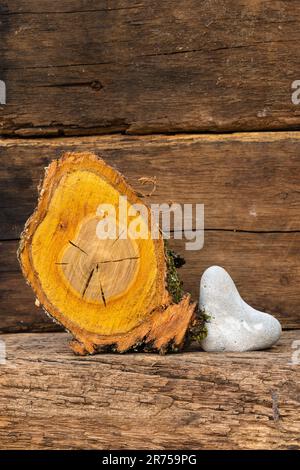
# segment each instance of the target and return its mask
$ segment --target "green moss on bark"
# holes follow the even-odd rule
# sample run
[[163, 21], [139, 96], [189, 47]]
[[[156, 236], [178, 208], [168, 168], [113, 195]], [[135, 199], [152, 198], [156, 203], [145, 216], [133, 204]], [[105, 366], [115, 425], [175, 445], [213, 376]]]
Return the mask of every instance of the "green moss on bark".
[[[179, 277], [177, 272], [177, 268], [181, 266], [185, 263], [184, 259], [177, 255], [174, 251], [170, 249], [168, 244], [166, 240], [164, 240], [165, 248], [165, 254], [167, 266], [167, 288], [172, 297], [173, 303], [179, 303], [183, 297], [184, 293], [182, 282]], [[186, 340], [188, 345], [191, 341], [195, 341], [199, 343], [206, 338], [208, 332], [207, 329], [207, 323], [210, 318], [206, 313], [198, 309], [196, 317], [191, 325], [190, 325], [188, 334]]]
[[207, 326], [207, 322], [209, 321], [210, 317], [206, 314], [202, 310], [198, 309], [196, 318], [193, 323], [190, 327], [189, 332], [191, 342], [192, 341], [197, 341], [198, 343], [202, 343], [200, 342], [205, 339], [208, 333]]
[[167, 266], [167, 280], [166, 278], [168, 292], [171, 294], [174, 303], [179, 303], [182, 298], [184, 293], [182, 285], [182, 281], [179, 278], [176, 267], [180, 266], [186, 262], [177, 255], [174, 251], [170, 249], [166, 240], [164, 240], [165, 248], [165, 254]]

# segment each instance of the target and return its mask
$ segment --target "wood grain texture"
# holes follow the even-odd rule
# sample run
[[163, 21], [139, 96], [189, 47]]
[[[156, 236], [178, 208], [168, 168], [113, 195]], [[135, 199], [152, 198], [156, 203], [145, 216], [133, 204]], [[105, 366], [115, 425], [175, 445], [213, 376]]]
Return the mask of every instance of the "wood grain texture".
[[0, 107], [0, 132], [6, 135], [64, 135], [112, 132], [140, 133], [194, 131], [214, 131], [300, 128], [300, 109], [291, 102], [291, 83], [299, 78], [299, 61], [298, 56], [300, 4], [286, 0], [267, 2], [260, 0], [185, 0], [181, 2], [170, 0], [142, 0], [130, 2], [126, 0], [25, 0], [9, 0], [1, 5], [1, 60], [0, 75], [7, 85], [7, 105]]
[[185, 353], [161, 357], [153, 354], [115, 355], [101, 355], [83, 358], [76, 357], [70, 353], [66, 344], [69, 338], [68, 334], [29, 334], [5, 335], [0, 338], [6, 342], [7, 365], [0, 365], [0, 447], [8, 449], [86, 449], [208, 449], [300, 449], [299, 388], [300, 373], [299, 365], [290, 365], [293, 340], [299, 340], [300, 331], [284, 332], [278, 346], [264, 352], [209, 354], [194, 350]]
[[300, 231], [300, 193], [299, 189], [300, 159], [300, 132], [278, 133], [254, 133], [211, 136], [203, 135], [149, 136], [145, 137], [115, 136], [26, 140], [4, 139], [0, 140], [0, 239], [18, 238], [26, 220], [36, 206], [37, 196], [37, 186], [44, 173], [44, 168], [53, 158], [57, 158], [65, 151], [91, 151], [102, 156], [108, 163], [114, 166], [124, 174], [135, 189], [146, 191], [138, 182], [138, 178], [144, 176], [157, 178], [157, 190], [151, 198], [147, 198], [147, 202], [156, 202], [201, 203], [205, 204], [205, 229], [257, 231]]
[[[0, 172], [0, 239], [18, 238], [28, 216], [32, 213], [37, 201], [37, 186], [49, 162], [65, 151], [89, 150], [98, 153], [127, 176], [134, 188], [146, 191], [138, 182], [140, 176], [157, 176], [157, 190], [147, 202], [205, 203], [205, 248], [198, 252], [185, 251], [183, 242], [178, 241], [172, 245], [186, 258], [187, 263], [181, 270], [185, 288], [197, 301], [199, 279], [205, 268], [218, 263], [231, 273], [246, 301], [255, 307], [276, 314], [287, 328], [299, 328], [300, 297], [299, 292], [300, 270], [299, 266], [300, 208], [299, 176], [300, 168], [299, 152], [300, 148], [300, 133], [259, 133], [206, 136], [151, 136], [143, 137], [121, 136], [25, 140], [9, 139], [1, 141], [0, 150], [1, 161]], [[34, 297], [20, 274], [16, 259], [17, 240], [11, 240], [0, 244], [1, 308], [0, 331], [45, 330], [58, 327], [50, 322], [42, 312], [34, 306]]]
[[[204, 248], [200, 251], [185, 251], [185, 240], [170, 240], [172, 247], [186, 259], [186, 264], [179, 270], [179, 274], [184, 284], [184, 291], [191, 292], [193, 300], [198, 301], [200, 277], [205, 269], [213, 264], [223, 266], [232, 276], [244, 299], [252, 306], [260, 310], [272, 313], [281, 321], [284, 328], [300, 328], [300, 296], [299, 292], [300, 278], [300, 233], [247, 233], [216, 231], [206, 231], [205, 236]], [[51, 329], [58, 329], [57, 325], [50, 323], [44, 312], [34, 305], [34, 297], [31, 290], [26, 284], [20, 272], [16, 257], [17, 241], [10, 241], [0, 243], [0, 298], [1, 302], [0, 321], [0, 331], [4, 332], [15, 331], [35, 331]]]
[[[200, 337], [203, 320], [196, 318], [196, 303], [190, 301], [190, 295], [183, 295], [174, 264], [173, 252], [166, 250], [162, 234], [158, 230], [157, 237], [152, 237], [150, 207], [142, 206], [148, 212], [134, 219], [139, 229], [133, 231], [131, 217], [143, 203], [121, 174], [93, 153], [85, 152], [68, 152], [60, 160], [54, 160], [48, 168], [39, 193], [38, 207], [26, 224], [19, 246], [18, 257], [24, 277], [36, 295], [38, 304], [73, 335], [72, 348], [77, 354], [93, 354], [104, 351], [116, 351], [120, 353], [137, 350], [151, 350], [163, 353], [183, 349], [189, 330], [192, 326]], [[123, 203], [126, 219], [120, 212], [112, 214], [108, 207], [118, 207], [121, 196], [127, 198]], [[104, 222], [103, 226], [99, 232], [99, 224]], [[126, 239], [121, 239], [122, 235], [126, 235]]]

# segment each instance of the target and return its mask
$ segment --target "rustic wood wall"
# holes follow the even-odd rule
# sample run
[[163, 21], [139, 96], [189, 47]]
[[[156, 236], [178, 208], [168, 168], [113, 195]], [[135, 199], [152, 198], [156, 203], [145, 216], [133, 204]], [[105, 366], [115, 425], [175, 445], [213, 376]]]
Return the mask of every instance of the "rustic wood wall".
[[185, 0], [181, 2], [169, 0], [97, 0], [5, 0], [0, 7], [0, 78], [7, 84], [7, 104], [0, 107], [0, 206], [0, 332], [45, 331], [57, 329], [34, 304], [33, 295], [21, 276], [16, 258], [16, 251], [21, 230], [36, 203], [37, 185], [47, 164], [66, 150], [91, 149], [122, 171], [137, 189], [139, 176], [157, 176], [157, 190], [150, 201], [205, 203], [205, 247], [200, 252], [184, 252], [184, 241], [172, 243], [188, 260], [182, 271], [185, 288], [197, 299], [199, 279], [204, 269], [212, 264], [221, 264], [232, 274], [244, 298], [255, 307], [276, 314], [286, 328], [297, 328], [300, 324], [300, 159], [300, 109], [291, 102], [291, 83], [299, 77], [299, 55], [297, 49], [299, 39], [300, 3], [287, 1], [266, 2], [262, 0]]
[[14, 334], [5, 336], [11, 364], [0, 370], [0, 407], [2, 416], [0, 430], [0, 449], [190, 449], [300, 449], [299, 383], [300, 377], [299, 366], [290, 366], [290, 344], [300, 337], [296, 331], [284, 332], [280, 345], [267, 352], [256, 352], [215, 354], [189, 350], [183, 354], [163, 356], [148, 354], [113, 355], [104, 354], [91, 357], [75, 357], [66, 345], [70, 336], [64, 333], [48, 334]]
[[291, 83], [299, 77], [299, 56], [298, 52], [300, 8], [299, 2], [280, 0], [275, 2], [259, 0], [109, 0], [7, 0], [1, 3], [1, 50], [0, 72], [8, 87], [8, 105], [1, 113], [0, 127], [4, 135], [46, 135], [113, 132], [139, 133], [193, 131], [219, 131], [298, 128], [300, 120], [300, 110], [291, 103]]

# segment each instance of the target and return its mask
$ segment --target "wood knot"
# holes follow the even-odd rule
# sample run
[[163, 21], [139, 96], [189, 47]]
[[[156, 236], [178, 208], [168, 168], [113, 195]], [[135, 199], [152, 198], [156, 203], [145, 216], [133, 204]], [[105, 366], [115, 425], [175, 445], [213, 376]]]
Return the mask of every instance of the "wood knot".
[[103, 87], [103, 86], [100, 81], [96, 80], [94, 81], [90, 84], [90, 85], [92, 89], [96, 91], [100, 91]]

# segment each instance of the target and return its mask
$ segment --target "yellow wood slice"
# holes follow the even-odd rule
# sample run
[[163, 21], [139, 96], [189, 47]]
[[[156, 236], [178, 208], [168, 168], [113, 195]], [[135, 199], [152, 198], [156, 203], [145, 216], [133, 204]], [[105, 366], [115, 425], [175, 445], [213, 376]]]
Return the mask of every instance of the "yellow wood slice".
[[[150, 232], [151, 224], [150, 211], [147, 207], [148, 221], [140, 216], [135, 218], [146, 237], [137, 239], [130, 229], [130, 217], [125, 225], [119, 206], [120, 195], [128, 212], [133, 204], [144, 204], [120, 174], [98, 157], [90, 153], [66, 153], [61, 159], [53, 161], [47, 169], [41, 190], [37, 209], [27, 222], [20, 243], [19, 258], [24, 275], [34, 291], [38, 301], [49, 314], [73, 334], [72, 348], [77, 354], [92, 353], [104, 350], [126, 351], [132, 349], [150, 349], [162, 351], [177, 350], [183, 346], [189, 327], [195, 323], [195, 304], [190, 302], [189, 296], [176, 297], [168, 287], [168, 277], [171, 269], [176, 281], [172, 260], [166, 252], [162, 236], [152, 240]], [[101, 221], [113, 228], [110, 239], [99, 238], [97, 230]], [[115, 207], [116, 218], [110, 221], [111, 217], [105, 210], [99, 210], [105, 203]]]

